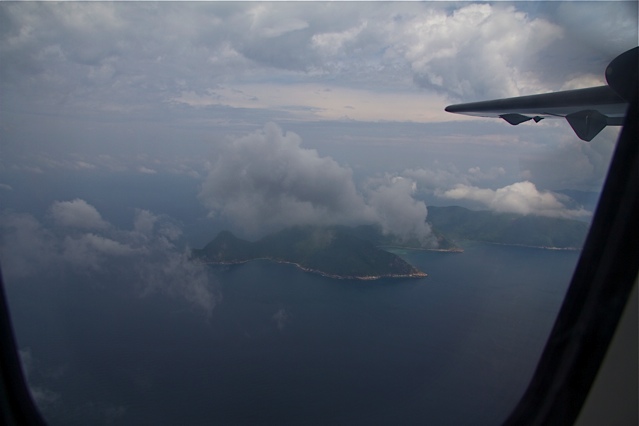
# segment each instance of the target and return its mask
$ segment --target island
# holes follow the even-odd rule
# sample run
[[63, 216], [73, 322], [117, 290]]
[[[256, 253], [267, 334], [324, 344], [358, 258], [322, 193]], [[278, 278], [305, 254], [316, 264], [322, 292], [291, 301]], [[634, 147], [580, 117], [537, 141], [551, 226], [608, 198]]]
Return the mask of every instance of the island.
[[438, 207], [429, 206], [428, 221], [434, 229], [456, 243], [465, 240], [479, 241], [497, 244], [512, 245], [550, 249], [579, 250], [583, 246], [589, 227], [589, 223], [565, 218], [525, 215], [487, 211], [476, 211], [457, 206]]
[[433, 234], [425, 241], [384, 233], [379, 225], [341, 226], [294, 226], [266, 236], [253, 242], [239, 238], [228, 231], [221, 232], [202, 249], [192, 249], [191, 254], [192, 259], [201, 263], [216, 265], [226, 265], [239, 264], [258, 259], [267, 259], [275, 262], [292, 264], [305, 271], [337, 279], [371, 280], [383, 278], [419, 278], [427, 275], [397, 255], [384, 249], [400, 248], [415, 250], [431, 250], [462, 253], [463, 249], [458, 246], [465, 241], [477, 241], [498, 244], [524, 246], [548, 249], [579, 250], [582, 246], [588, 230], [588, 223], [569, 219], [471, 210], [457, 206], [441, 207], [429, 206], [428, 220]]
[[257, 241], [252, 242], [238, 238], [229, 231], [223, 231], [202, 249], [192, 249], [192, 257], [197, 261], [208, 264], [226, 265], [243, 263], [257, 259], [267, 259], [275, 262], [292, 264], [305, 271], [332, 278], [341, 279], [373, 280], [383, 278], [421, 278], [427, 275], [398, 256], [375, 246], [375, 244], [358, 237], [343, 227], [295, 226], [266, 236]]

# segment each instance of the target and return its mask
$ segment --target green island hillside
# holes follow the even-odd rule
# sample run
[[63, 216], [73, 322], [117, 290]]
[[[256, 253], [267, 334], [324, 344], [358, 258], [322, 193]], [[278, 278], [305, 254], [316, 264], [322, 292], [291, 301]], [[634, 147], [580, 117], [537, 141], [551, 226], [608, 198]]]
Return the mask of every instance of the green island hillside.
[[241, 263], [256, 259], [267, 259], [275, 261], [294, 264], [303, 270], [334, 278], [349, 279], [373, 279], [393, 277], [402, 278], [427, 276], [425, 274], [396, 255], [378, 248], [372, 243], [347, 232], [344, 227], [319, 227], [305, 226], [288, 228], [253, 242], [243, 240], [226, 231], [222, 232], [202, 249], [192, 251], [193, 257], [201, 262], [215, 264], [230, 264]]
[[471, 240], [502, 244], [549, 248], [572, 249], [578, 249], [582, 247], [589, 228], [588, 223], [580, 221], [561, 218], [503, 213], [499, 213], [487, 211], [475, 211], [456, 206], [446, 207], [439, 207], [429, 206], [428, 221], [437, 231], [454, 241]]
[[588, 230], [588, 223], [566, 219], [469, 210], [459, 206], [445, 207], [430, 206], [428, 220], [432, 227], [433, 237], [426, 242], [384, 234], [379, 226], [363, 225], [354, 227], [340, 226], [303, 226], [291, 227], [266, 236], [255, 242], [240, 239], [228, 231], [223, 231], [202, 249], [192, 249], [192, 257], [198, 261], [211, 264], [236, 264], [258, 259], [268, 259], [276, 262], [291, 263], [306, 271], [341, 279], [375, 279], [389, 277], [423, 277], [427, 275], [383, 247], [399, 247], [414, 249], [459, 252], [463, 251], [457, 244], [468, 240], [500, 244], [559, 249], [580, 249]]

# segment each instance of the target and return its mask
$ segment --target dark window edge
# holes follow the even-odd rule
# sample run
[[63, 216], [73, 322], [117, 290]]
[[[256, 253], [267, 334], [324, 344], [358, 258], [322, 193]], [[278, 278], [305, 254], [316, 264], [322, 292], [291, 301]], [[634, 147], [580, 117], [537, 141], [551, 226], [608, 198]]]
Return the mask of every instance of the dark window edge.
[[639, 270], [639, 235], [634, 231], [639, 212], [639, 148], [637, 94], [627, 110], [626, 119], [618, 140], [601, 196], [589, 233], [565, 298], [532, 379], [522, 398], [503, 425], [569, 425], [576, 421], [605, 356], [627, 302]]

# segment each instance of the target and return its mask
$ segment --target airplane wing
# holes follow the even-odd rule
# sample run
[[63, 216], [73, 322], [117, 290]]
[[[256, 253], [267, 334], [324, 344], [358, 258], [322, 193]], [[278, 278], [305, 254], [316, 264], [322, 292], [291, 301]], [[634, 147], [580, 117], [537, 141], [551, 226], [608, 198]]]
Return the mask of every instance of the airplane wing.
[[452, 105], [445, 108], [447, 112], [476, 116], [501, 118], [513, 125], [532, 120], [538, 122], [545, 118], [564, 117], [581, 140], [590, 141], [604, 128], [609, 125], [622, 126], [631, 95], [637, 90], [637, 60], [638, 48], [634, 48], [620, 55], [609, 64], [606, 70], [606, 78], [608, 85], [598, 87], [518, 97], [477, 102]]

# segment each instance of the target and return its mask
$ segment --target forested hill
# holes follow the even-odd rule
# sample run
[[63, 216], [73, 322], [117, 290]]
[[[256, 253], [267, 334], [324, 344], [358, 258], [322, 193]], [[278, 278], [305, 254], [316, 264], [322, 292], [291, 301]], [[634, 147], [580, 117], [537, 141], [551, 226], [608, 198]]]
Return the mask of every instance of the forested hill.
[[375, 279], [385, 277], [422, 277], [426, 275], [396, 255], [378, 248], [373, 244], [351, 234], [341, 227], [308, 227], [291, 227], [253, 242], [240, 239], [227, 231], [222, 232], [201, 250], [192, 250], [193, 257], [205, 263], [222, 264], [240, 263], [255, 259], [263, 258], [275, 261], [295, 264], [304, 270], [336, 278], [365, 279]]
[[456, 206], [446, 207], [440, 207], [428, 206], [428, 220], [436, 230], [454, 241], [471, 240], [496, 243], [551, 248], [581, 248], [585, 240], [588, 230], [588, 223], [567, 219], [530, 215], [526, 216], [506, 213], [498, 213], [487, 211], [475, 211]]

